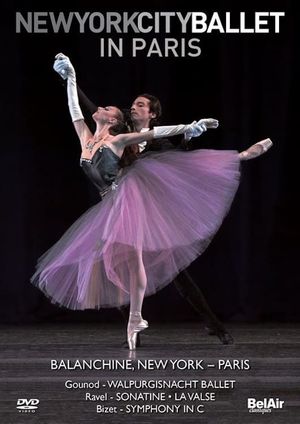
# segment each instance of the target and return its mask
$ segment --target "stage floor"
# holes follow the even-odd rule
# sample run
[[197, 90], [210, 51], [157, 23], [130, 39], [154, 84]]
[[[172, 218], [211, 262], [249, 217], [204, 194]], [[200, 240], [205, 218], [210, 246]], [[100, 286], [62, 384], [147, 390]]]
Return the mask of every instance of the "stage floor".
[[[7, 424], [37, 423], [41, 424], [112, 423], [186, 423], [241, 424], [251, 423], [294, 424], [300, 423], [300, 324], [236, 324], [226, 326], [235, 339], [234, 345], [222, 345], [216, 337], [207, 335], [197, 323], [172, 324], [168, 325], [155, 323], [142, 334], [142, 346], [135, 352], [130, 352], [121, 346], [125, 338], [125, 329], [123, 325], [95, 323], [59, 323], [20, 326], [0, 326], [0, 367], [0, 423]], [[78, 382], [83, 383], [84, 388], [75, 387]], [[92, 365], [94, 369], [81, 369]]]

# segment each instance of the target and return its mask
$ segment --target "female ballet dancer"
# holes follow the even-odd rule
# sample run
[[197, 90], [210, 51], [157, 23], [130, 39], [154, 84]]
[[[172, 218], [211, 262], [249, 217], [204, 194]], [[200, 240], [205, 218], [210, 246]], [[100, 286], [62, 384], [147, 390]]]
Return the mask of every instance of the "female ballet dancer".
[[268, 148], [269, 141], [260, 142], [250, 148], [249, 152], [221, 151], [208, 150], [204, 151], [153, 153], [139, 160], [119, 174], [119, 162], [125, 147], [142, 141], [185, 133], [189, 136], [199, 136], [207, 127], [216, 128], [217, 120], [201, 120], [196, 124], [162, 127], [157, 127], [146, 133], [124, 133], [121, 110], [113, 106], [98, 109], [93, 116], [97, 126], [95, 134], [91, 134], [84, 121], [78, 102], [75, 72], [69, 61], [65, 59], [61, 66], [68, 78], [67, 87], [69, 110], [82, 147], [81, 164], [83, 169], [98, 188], [104, 199], [79, 218], [56, 244], [40, 259], [32, 281], [56, 303], [74, 309], [81, 309], [119, 306], [130, 302], [130, 314], [127, 331], [129, 348], [135, 349], [137, 333], [149, 326], [141, 315], [143, 296], [152, 294], [170, 282], [179, 271], [189, 265], [208, 245], [228, 211], [238, 185], [240, 160], [247, 156], [260, 153]]

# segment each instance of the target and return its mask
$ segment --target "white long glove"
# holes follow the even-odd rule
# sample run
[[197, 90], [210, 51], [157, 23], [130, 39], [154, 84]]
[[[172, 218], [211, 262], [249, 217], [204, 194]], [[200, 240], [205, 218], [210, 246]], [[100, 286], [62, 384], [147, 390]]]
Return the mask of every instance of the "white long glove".
[[[184, 139], [188, 142], [191, 138], [200, 136], [203, 132], [207, 131], [207, 129], [212, 129], [217, 128], [219, 124], [218, 120], [212, 119], [213, 118], [209, 118], [205, 119], [202, 119], [197, 122], [198, 121], [193, 121], [191, 125], [194, 127], [189, 129], [184, 133]], [[201, 134], [199, 132], [201, 130], [198, 130], [199, 126], [202, 130]]]
[[214, 129], [218, 127], [219, 125], [219, 121], [215, 119], [211, 118], [204, 118], [206, 119], [202, 119], [197, 123], [199, 124], [205, 127], [207, 128], [205, 129]]
[[82, 112], [80, 108], [77, 90], [76, 75], [75, 70], [69, 58], [63, 54], [61, 52], [55, 56], [55, 61], [53, 67], [56, 72], [64, 79], [67, 79], [67, 86], [68, 104], [71, 117], [73, 122], [84, 119]]
[[208, 119], [202, 119], [198, 121], [194, 121], [193, 123], [187, 125], [165, 126], [154, 127], [154, 138], [161, 138], [181, 134], [185, 134], [185, 139], [190, 140], [191, 138], [200, 136], [201, 134], [209, 128], [218, 128], [218, 121], [209, 117]]

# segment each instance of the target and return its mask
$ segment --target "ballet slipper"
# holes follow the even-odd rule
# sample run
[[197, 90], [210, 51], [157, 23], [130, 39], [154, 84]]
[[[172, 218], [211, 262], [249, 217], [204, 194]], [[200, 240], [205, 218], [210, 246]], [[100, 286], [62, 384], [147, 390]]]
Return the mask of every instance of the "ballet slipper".
[[266, 152], [271, 148], [273, 144], [270, 138], [268, 138], [258, 142], [251, 146], [246, 150], [239, 153], [239, 156], [241, 160], [248, 160], [253, 159], [259, 156], [260, 156]]

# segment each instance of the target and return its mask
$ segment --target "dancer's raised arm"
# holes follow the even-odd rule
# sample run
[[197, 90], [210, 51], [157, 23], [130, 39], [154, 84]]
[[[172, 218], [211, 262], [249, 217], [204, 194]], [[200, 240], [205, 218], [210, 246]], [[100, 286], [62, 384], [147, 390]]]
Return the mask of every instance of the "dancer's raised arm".
[[67, 91], [69, 111], [76, 131], [81, 143], [82, 148], [87, 142], [93, 135], [88, 127], [85, 122], [79, 103], [77, 90], [76, 75], [75, 70], [69, 58], [62, 53], [60, 53], [55, 56], [55, 61], [53, 67], [56, 72], [60, 74], [62, 78], [67, 79]]
[[218, 128], [218, 121], [209, 117], [208, 119], [202, 119], [186, 125], [180, 124], [181, 125], [162, 126], [158, 126], [149, 131], [141, 133], [132, 133], [120, 134], [114, 137], [113, 143], [120, 144], [125, 146], [138, 143], [142, 141], [149, 141], [153, 139], [159, 139], [184, 134], [189, 138], [198, 137], [205, 131], [209, 128]]

